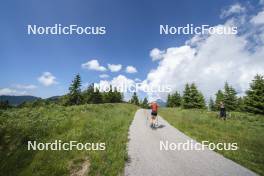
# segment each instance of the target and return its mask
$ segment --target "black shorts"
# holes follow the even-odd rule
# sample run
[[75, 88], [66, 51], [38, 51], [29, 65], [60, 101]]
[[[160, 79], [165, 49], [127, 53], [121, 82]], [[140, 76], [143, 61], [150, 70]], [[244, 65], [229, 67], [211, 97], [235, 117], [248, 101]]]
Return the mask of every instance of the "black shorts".
[[157, 116], [157, 112], [153, 111], [151, 113], [152, 116]]
[[226, 117], [226, 112], [224, 108], [221, 108], [220, 111], [220, 117]]

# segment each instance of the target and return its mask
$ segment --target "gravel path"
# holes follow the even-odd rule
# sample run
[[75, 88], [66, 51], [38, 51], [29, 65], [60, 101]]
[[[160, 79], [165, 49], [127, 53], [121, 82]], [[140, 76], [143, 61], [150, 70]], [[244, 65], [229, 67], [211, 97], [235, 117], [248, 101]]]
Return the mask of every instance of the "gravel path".
[[125, 175], [128, 176], [200, 176], [243, 176], [256, 175], [255, 173], [232, 161], [215, 152], [211, 151], [208, 149], [202, 151], [194, 150], [185, 151], [183, 150], [160, 150], [160, 141], [171, 143], [179, 143], [189, 141], [193, 140], [192, 139], [170, 125], [160, 117], [158, 118], [159, 122], [159, 128], [151, 129], [147, 120], [149, 116], [150, 112], [146, 110], [141, 109], [136, 112], [135, 117], [130, 128], [128, 149], [129, 161], [126, 165], [125, 170]]

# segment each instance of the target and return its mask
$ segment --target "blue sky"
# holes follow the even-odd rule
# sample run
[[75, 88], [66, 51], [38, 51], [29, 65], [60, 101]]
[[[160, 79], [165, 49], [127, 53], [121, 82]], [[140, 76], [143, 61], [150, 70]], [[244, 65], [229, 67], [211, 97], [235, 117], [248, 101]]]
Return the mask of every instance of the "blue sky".
[[[145, 81], [151, 69], [156, 69], [160, 63], [151, 61], [150, 52], [153, 48], [158, 48], [162, 50], [172, 47], [179, 47], [185, 44], [185, 42], [193, 37], [192, 35], [163, 36], [159, 34], [159, 24], [166, 24], [176, 26], [185, 26], [187, 23], [197, 25], [207, 24], [212, 26], [225, 23], [226, 19], [220, 18], [221, 11], [226, 8], [236, 3], [247, 7], [249, 15], [256, 13], [258, 9], [262, 8], [257, 0], [248, 2], [233, 0], [204, 1], [190, 0], [183, 0], [179, 1], [171, 0], [154, 1], [150, 0], [116, 0], [112, 1], [106, 0], [93, 1], [81, 0], [76, 1], [64, 0], [53, 1], [51, 0], [42, 1], [30, 0], [20, 1], [9, 0], [1, 3], [0, 12], [1, 27], [0, 28], [0, 62], [1, 66], [0, 75], [0, 89], [11, 90], [9, 94], [31, 94], [36, 96], [45, 97], [60, 95], [66, 92], [71, 81], [76, 73], [80, 73], [83, 83], [100, 82], [99, 74], [109, 74], [108, 81], [120, 74], [131, 80], [138, 78]], [[67, 25], [76, 24], [80, 26], [106, 26], [108, 34], [99, 36], [75, 35], [47, 35], [39, 36], [27, 34], [27, 24], [34, 24], [42, 26], [52, 26], [55, 24], [60, 24]], [[122, 64], [122, 70], [115, 72], [107, 71], [103, 72], [81, 68], [81, 65], [96, 58], [100, 65], [107, 68], [107, 64]], [[44, 72], [49, 72], [54, 78], [54, 84], [44, 86], [39, 79]], [[137, 73], [125, 73], [126, 66], [132, 66], [137, 69]]]

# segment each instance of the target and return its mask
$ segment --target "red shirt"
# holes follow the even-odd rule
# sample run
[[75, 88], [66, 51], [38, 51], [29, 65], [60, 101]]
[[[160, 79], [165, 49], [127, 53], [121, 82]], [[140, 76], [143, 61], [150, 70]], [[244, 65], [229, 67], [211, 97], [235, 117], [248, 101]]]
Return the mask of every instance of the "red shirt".
[[158, 108], [158, 107], [157, 103], [151, 103], [151, 107], [152, 111], [157, 112]]

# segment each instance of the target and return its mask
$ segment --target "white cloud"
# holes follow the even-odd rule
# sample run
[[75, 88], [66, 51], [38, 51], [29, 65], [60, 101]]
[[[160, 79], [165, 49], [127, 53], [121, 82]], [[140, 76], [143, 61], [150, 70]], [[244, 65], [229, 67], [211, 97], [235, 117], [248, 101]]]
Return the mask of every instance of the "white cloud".
[[133, 85], [135, 85], [135, 81], [126, 77], [127, 76], [122, 75], [118, 75], [118, 76], [113, 78], [113, 79], [109, 81], [105, 80], [101, 80], [98, 84], [101, 86], [99, 87], [103, 87], [107, 86], [105, 87], [112, 85], [114, 87], [124, 88], [124, 90], [120, 90], [124, 93], [124, 98], [127, 102], [131, 97], [132, 93], [128, 91], [124, 92], [122, 91], [125, 91], [125, 88], [127, 88]]
[[137, 69], [135, 67], [131, 66], [127, 66], [126, 68], [126, 72], [129, 73], [136, 73], [137, 71]]
[[136, 82], [140, 82], [142, 80], [138, 78], [135, 78], [134, 81]]
[[24, 95], [28, 93], [25, 91], [17, 91], [16, 89], [6, 88], [0, 88], [0, 95]]
[[121, 70], [122, 66], [121, 64], [116, 64], [118, 65], [112, 64], [108, 64], [108, 67], [111, 72], [117, 72]]
[[101, 66], [100, 65], [98, 61], [99, 60], [94, 59], [92, 60], [91, 60], [81, 65], [82, 67], [82, 68], [91, 70], [102, 71], [106, 71], [107, 69], [105, 67]]
[[150, 56], [152, 59], [152, 61], [154, 61], [162, 59], [164, 53], [165, 52], [158, 49], [159, 48], [155, 48], [150, 51]]
[[35, 89], [38, 87], [36, 85], [30, 84], [17, 84], [14, 86], [18, 89], [22, 89], [29, 90]]
[[98, 76], [101, 78], [108, 78], [110, 76], [106, 74], [102, 74]]
[[259, 12], [256, 16], [254, 16], [251, 20], [251, 22], [254, 24], [258, 24], [256, 25], [263, 24], [264, 24], [264, 11]]
[[44, 72], [38, 79], [39, 82], [45, 86], [49, 86], [53, 85], [57, 83], [56, 78], [57, 77], [53, 76], [50, 72]]
[[230, 6], [226, 9], [222, 10], [220, 17], [223, 18], [227, 17], [234, 14], [238, 14], [242, 13], [246, 11], [246, 8], [241, 5], [242, 4], [237, 3], [235, 4], [234, 4]]
[[135, 83], [134, 80], [130, 79], [123, 75], [119, 75], [113, 78], [113, 79], [109, 81], [105, 80], [102, 80], [98, 83], [103, 86], [104, 85], [112, 85], [114, 87], [123, 87], [121, 86], [127, 87], [134, 84]]
[[[198, 40], [190, 39], [191, 41], [182, 46], [169, 48], [166, 51], [163, 55], [163, 59], [159, 61], [156, 69], [150, 71], [144, 81], [150, 86], [169, 85], [175, 90], [182, 91], [186, 83], [195, 82], [198, 86], [198, 87], [207, 98], [214, 95], [218, 89], [222, 89], [224, 85], [225, 81], [229, 82], [238, 92], [242, 96], [248, 88], [251, 81], [256, 74], [264, 74], [264, 29], [259, 28], [257, 32], [257, 26], [251, 25], [253, 24], [247, 21], [246, 30], [242, 35], [211, 35], [202, 40]], [[167, 93], [156, 93], [152, 94], [148, 94], [150, 99], [161, 98], [166, 101]], [[254, 36], [260, 39], [262, 41], [257, 44], [248, 36]], [[199, 46], [194, 44], [199, 41]], [[254, 47], [249, 49], [248, 46]], [[227, 23], [223, 25], [228, 25]]]
[[127, 86], [135, 84], [133, 83], [135, 82], [131, 79], [130, 79], [123, 75], [118, 75], [118, 76], [113, 78], [111, 82], [112, 85], [115, 86], [120, 86], [125, 85]]

